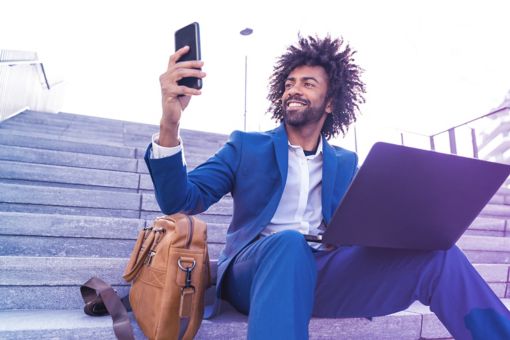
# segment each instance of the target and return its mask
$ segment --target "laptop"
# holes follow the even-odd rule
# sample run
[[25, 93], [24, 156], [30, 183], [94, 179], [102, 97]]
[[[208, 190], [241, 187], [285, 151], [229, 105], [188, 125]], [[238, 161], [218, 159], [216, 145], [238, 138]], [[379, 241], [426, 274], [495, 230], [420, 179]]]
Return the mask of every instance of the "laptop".
[[322, 243], [340, 246], [345, 245], [356, 245], [391, 248], [433, 250], [447, 249], [453, 246], [504, 182], [510, 173], [510, 165], [491, 162], [386, 143], [378, 142], [372, 147], [345, 195], [335, 212], [330, 223], [322, 236]]

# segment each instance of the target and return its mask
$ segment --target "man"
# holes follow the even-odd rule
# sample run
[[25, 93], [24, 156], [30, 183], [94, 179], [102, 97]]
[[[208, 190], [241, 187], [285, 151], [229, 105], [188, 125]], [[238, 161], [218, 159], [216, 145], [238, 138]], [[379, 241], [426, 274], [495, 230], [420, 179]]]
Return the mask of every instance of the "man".
[[178, 62], [189, 48], [182, 48], [170, 57], [168, 70], [160, 77], [163, 107], [159, 136], [155, 136], [145, 156], [154, 183], [157, 200], [163, 212], [168, 214], [182, 211], [193, 215], [201, 212], [230, 192], [234, 201], [233, 219], [227, 234], [226, 246], [219, 259], [218, 278], [218, 296], [227, 300], [240, 311], [249, 315], [248, 339], [308, 339], [308, 322], [313, 315], [320, 317], [373, 317], [403, 310], [416, 300], [430, 306], [454, 337], [461, 339], [480, 337], [510, 338], [510, 314], [457, 247], [444, 251], [416, 251], [353, 247], [330, 248], [325, 246], [315, 249], [305, 241], [303, 234], [318, 234], [322, 225], [327, 225], [356, 171], [357, 158], [354, 153], [328, 144], [327, 139], [346, 130], [355, 119], [366, 88], [360, 78], [361, 70], [354, 62], [352, 50], [339, 39], [302, 38], [279, 58], [271, 78], [269, 99], [274, 118], [282, 122], [275, 130], [263, 133], [233, 132], [225, 146], [206, 162], [187, 174], [178, 131], [181, 114], [193, 96], [200, 95], [201, 91], [177, 85], [177, 81], [184, 77], [206, 77], [200, 61]]

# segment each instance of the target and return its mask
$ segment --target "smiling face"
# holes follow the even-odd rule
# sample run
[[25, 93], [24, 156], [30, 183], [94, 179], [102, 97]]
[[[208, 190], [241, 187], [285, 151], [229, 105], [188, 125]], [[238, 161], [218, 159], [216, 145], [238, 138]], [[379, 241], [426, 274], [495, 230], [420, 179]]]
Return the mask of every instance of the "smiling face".
[[331, 112], [331, 104], [326, 102], [326, 96], [328, 88], [328, 76], [322, 66], [299, 66], [292, 71], [287, 78], [285, 84], [285, 90], [282, 97], [284, 119], [286, 124], [295, 127], [300, 127], [320, 124], [321, 128], [326, 116], [326, 112]]

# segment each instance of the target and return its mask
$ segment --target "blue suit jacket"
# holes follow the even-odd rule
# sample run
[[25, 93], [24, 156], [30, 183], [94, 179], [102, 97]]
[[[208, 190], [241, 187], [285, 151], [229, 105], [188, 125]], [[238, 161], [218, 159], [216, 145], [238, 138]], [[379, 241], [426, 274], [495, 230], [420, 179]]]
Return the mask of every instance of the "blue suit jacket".
[[[219, 297], [222, 277], [229, 263], [237, 253], [258, 236], [271, 220], [276, 210], [282, 195], [286, 181], [288, 166], [288, 140], [284, 124], [275, 129], [264, 133], [248, 133], [237, 131], [232, 133], [228, 142], [212, 157], [203, 164], [188, 173], [186, 167], [183, 163], [181, 153], [167, 158], [149, 159], [150, 145], [145, 156], [155, 189], [156, 198], [163, 213], [170, 214], [181, 211], [190, 214], [197, 214], [206, 210], [226, 194], [231, 193], [234, 204], [233, 217], [227, 233], [226, 245], [218, 261], [218, 271], [217, 292]], [[331, 217], [353, 178], [357, 167], [357, 154], [329, 144], [323, 136], [322, 212], [325, 222], [329, 223]]]

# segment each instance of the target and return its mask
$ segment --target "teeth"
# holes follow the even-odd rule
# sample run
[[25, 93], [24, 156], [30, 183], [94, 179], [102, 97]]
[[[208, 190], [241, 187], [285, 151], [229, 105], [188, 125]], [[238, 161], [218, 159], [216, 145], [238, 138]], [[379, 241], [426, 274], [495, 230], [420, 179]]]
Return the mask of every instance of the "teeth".
[[288, 105], [288, 107], [299, 107], [304, 106], [304, 104], [295, 102], [290, 102]]

